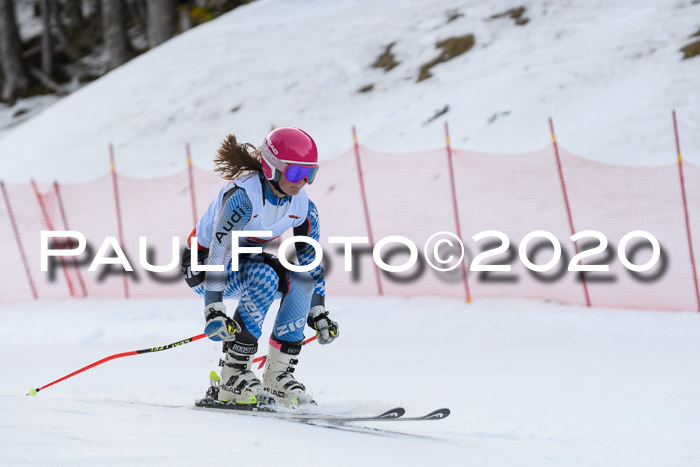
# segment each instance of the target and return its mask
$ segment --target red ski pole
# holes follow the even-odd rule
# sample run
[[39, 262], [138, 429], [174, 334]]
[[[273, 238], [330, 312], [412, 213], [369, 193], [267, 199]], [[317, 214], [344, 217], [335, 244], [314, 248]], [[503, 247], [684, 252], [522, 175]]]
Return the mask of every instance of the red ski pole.
[[[76, 375], [111, 360], [124, 357], [167, 350], [195, 341], [207, 336], [203, 333], [168, 345], [120, 353], [109, 356], [88, 365], [41, 387], [37, 388], [32, 388], [27, 395], [36, 396], [38, 392], [53, 385], [63, 381]], [[261, 356], [254, 359], [253, 363], [262, 361], [260, 368], [265, 362], [267, 356]], [[316, 335], [310, 338], [305, 340], [304, 345], [316, 339]]]

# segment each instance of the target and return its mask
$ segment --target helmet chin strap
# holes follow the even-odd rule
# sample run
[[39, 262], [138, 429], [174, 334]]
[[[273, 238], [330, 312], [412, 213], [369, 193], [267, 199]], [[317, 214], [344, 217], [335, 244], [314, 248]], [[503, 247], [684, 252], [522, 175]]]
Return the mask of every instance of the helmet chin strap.
[[[291, 196], [291, 195], [285, 192], [280, 186], [278, 182], [278, 178], [276, 176], [275, 179], [269, 180], [270, 182], [273, 186], [278, 192], [283, 194], [286, 196]], [[281, 174], [278, 169], [277, 172], [280, 176], [281, 178]]]

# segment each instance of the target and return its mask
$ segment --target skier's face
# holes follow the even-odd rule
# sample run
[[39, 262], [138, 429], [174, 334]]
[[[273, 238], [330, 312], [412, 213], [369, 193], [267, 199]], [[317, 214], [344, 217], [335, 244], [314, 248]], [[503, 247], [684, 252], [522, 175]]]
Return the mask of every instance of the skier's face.
[[301, 189], [306, 185], [306, 180], [304, 179], [296, 183], [292, 183], [287, 180], [286, 177], [282, 176], [279, 181], [280, 188], [286, 193], [293, 196], [298, 194]]

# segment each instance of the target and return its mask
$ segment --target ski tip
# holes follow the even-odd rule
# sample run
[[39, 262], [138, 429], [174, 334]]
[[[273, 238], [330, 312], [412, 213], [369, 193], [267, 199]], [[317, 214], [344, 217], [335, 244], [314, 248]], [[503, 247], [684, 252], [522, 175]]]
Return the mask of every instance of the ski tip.
[[421, 418], [428, 419], [442, 419], [447, 418], [450, 414], [451, 413], [450, 409], [446, 408], [442, 408], [434, 411], [428, 414]]
[[401, 407], [397, 407], [387, 411], [376, 417], [376, 418], [387, 419], [399, 418], [405, 414], [405, 409]]

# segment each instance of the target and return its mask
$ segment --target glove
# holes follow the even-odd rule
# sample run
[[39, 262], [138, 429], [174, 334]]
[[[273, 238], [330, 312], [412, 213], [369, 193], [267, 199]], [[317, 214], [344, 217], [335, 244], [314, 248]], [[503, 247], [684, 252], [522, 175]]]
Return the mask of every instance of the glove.
[[240, 328], [237, 323], [225, 314], [225, 305], [221, 302], [213, 302], [205, 307], [204, 312], [206, 323], [204, 331], [208, 338], [214, 341], [233, 341], [235, 338], [235, 333], [239, 332]]
[[312, 328], [317, 331], [316, 335], [317, 339], [320, 344], [327, 344], [336, 339], [339, 335], [339, 328], [337, 323], [328, 317], [329, 312], [325, 308], [323, 305], [318, 305], [311, 308], [307, 318], [307, 324]]

